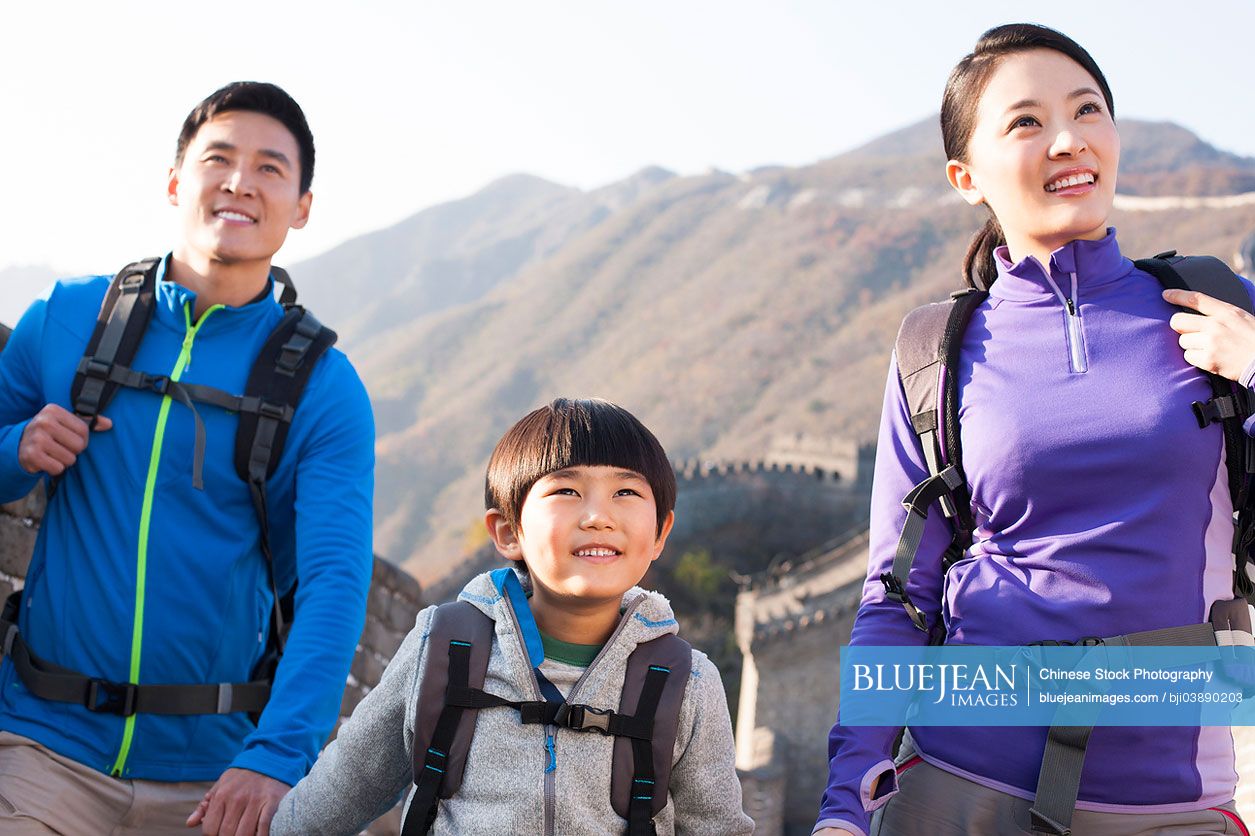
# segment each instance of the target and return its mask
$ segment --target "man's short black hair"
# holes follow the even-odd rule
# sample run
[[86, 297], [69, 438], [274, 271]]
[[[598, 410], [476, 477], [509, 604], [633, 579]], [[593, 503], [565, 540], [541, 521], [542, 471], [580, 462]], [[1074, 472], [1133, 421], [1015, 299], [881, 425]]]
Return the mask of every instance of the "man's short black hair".
[[203, 124], [219, 114], [231, 111], [246, 111], [260, 113], [274, 118], [286, 127], [296, 140], [300, 157], [300, 193], [304, 194], [310, 190], [314, 171], [315, 149], [312, 134], [302, 110], [295, 100], [281, 88], [271, 83], [248, 81], [230, 83], [216, 91], [197, 105], [185, 119], [177, 141], [175, 167], [180, 166], [188, 146]]
[[657, 534], [661, 535], [667, 517], [676, 503], [676, 482], [673, 467], [657, 438], [634, 416], [624, 408], [604, 400], [559, 398], [523, 417], [499, 441], [488, 463], [485, 487], [485, 508], [498, 510], [517, 533], [523, 504], [532, 486], [543, 476], [569, 467], [606, 465], [639, 472], [650, 485], [656, 505]]

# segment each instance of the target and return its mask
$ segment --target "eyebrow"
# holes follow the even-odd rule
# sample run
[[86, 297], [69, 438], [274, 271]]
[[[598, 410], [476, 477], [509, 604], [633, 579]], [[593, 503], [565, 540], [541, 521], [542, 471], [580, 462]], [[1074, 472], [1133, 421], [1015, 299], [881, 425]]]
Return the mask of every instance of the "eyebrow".
[[[291, 162], [287, 155], [278, 150], [263, 148], [258, 152], [263, 156], [277, 161], [290, 168]], [[209, 143], [206, 147], [206, 151], [216, 150], [237, 151], [237, 146], [222, 140], [217, 140]]]
[[[1007, 112], [1028, 108], [1041, 107], [1041, 102], [1034, 99], [1023, 99], [1013, 104], [1007, 108]], [[1072, 99], [1078, 98], [1087, 95], [1099, 96], [1099, 93], [1090, 86], [1078, 88], [1070, 93], [1067, 98]]]

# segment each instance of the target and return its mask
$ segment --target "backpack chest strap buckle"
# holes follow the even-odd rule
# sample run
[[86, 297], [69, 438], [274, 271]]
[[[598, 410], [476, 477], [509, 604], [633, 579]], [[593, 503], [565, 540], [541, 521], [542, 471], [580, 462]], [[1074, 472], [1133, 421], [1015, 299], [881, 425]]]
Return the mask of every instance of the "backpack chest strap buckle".
[[558, 710], [554, 720], [555, 724], [577, 731], [590, 732], [596, 732], [603, 735], [611, 735], [611, 723], [615, 713], [609, 709], [602, 709], [579, 704], [564, 703]]
[[1245, 416], [1248, 410], [1244, 399], [1235, 394], [1213, 397], [1206, 402], [1194, 401], [1191, 406], [1200, 428], [1207, 428], [1210, 424]]

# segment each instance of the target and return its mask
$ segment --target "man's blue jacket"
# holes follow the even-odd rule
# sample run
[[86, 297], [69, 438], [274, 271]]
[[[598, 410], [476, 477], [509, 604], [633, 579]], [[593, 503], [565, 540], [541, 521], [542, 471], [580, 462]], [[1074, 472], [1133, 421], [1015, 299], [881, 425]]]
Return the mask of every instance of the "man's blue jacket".
[[[113, 429], [92, 433], [86, 450], [66, 473], [48, 505], [28, 572], [20, 620], [21, 635], [35, 654], [56, 664], [109, 681], [162, 684], [246, 682], [266, 645], [272, 598], [250, 491], [233, 469], [237, 416], [212, 405], [197, 405], [207, 433], [202, 490], [193, 488], [194, 415], [183, 403], [153, 393], [122, 388], [105, 410]], [[227, 767], [242, 767], [293, 784], [308, 771], [336, 718], [351, 658], [364, 621], [370, 575], [374, 428], [368, 397], [348, 358], [333, 348], [317, 363], [296, 413], [277, 470], [268, 483], [269, 515], [280, 590], [297, 584], [295, 619], [267, 708], [255, 727], [246, 714], [177, 716], [100, 714], [80, 705], [43, 701], [27, 691], [7, 658], [0, 667], [0, 728], [36, 740], [54, 751], [114, 776], [165, 781], [214, 781]], [[59, 282], [22, 317], [0, 357], [0, 502], [21, 498], [38, 482], [18, 462], [19, 440], [28, 421], [48, 402], [68, 408], [72, 378], [89, 340], [110, 276]], [[131, 367], [241, 394], [256, 355], [283, 310], [270, 295], [238, 308], [214, 306], [193, 322], [195, 293], [162, 278], [159, 272], [154, 315]]]

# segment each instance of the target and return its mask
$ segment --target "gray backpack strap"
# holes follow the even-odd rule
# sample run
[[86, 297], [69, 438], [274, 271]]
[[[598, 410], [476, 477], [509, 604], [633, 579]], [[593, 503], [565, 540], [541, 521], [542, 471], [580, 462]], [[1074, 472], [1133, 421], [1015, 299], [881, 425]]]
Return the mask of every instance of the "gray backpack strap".
[[[616, 735], [613, 750], [611, 800], [614, 811], [629, 822], [629, 833], [633, 833], [633, 822], [657, 815], [666, 804], [681, 705], [690, 679], [692, 660], [692, 646], [678, 635], [669, 634], [638, 645], [628, 660], [618, 713], [639, 718], [638, 709], [647, 714], [652, 691], [660, 681], [660, 691], [652, 716], [652, 733], [649, 740]], [[641, 756], [649, 753], [648, 764]]]
[[945, 570], [962, 557], [971, 541], [974, 524], [970, 509], [969, 493], [961, 464], [957, 374], [958, 356], [964, 332], [974, 311], [988, 295], [982, 291], [968, 290], [953, 293], [950, 301], [923, 306], [909, 313], [902, 323], [895, 345], [897, 366], [913, 428], [922, 450], [930, 474], [902, 500], [907, 513], [891, 570], [881, 575], [888, 599], [901, 603], [917, 629], [935, 635], [941, 624], [929, 625], [927, 617], [910, 599], [905, 585], [920, 545], [930, 507], [935, 501], [951, 524], [955, 536], [942, 559]]
[[452, 678], [454, 687], [483, 689], [494, 632], [494, 622], [469, 602], [458, 601], [438, 606], [432, 620], [427, 640], [426, 662], [416, 707], [413, 746], [413, 778], [416, 788], [402, 831], [406, 835], [426, 833], [434, 820], [439, 798], [449, 798], [459, 790], [478, 714], [478, 709], [449, 705], [446, 698]]
[[[1180, 256], [1173, 250], [1136, 262], [1136, 266], [1155, 276], [1165, 287], [1197, 291], [1225, 302], [1255, 315], [1250, 296], [1243, 283], [1223, 261], [1211, 256]], [[1172, 274], [1156, 270], [1156, 261], [1167, 266]]]
[[[1232, 550], [1235, 562], [1233, 585], [1235, 598], [1255, 598], [1255, 579], [1252, 568], [1252, 553], [1255, 548], [1255, 493], [1251, 489], [1252, 477], [1255, 473], [1255, 441], [1243, 430], [1243, 424], [1255, 408], [1250, 390], [1218, 375], [1205, 372], [1214, 395], [1206, 402], [1195, 402], [1191, 405], [1200, 429], [1220, 423], [1224, 437], [1230, 495], [1237, 515]], [[1191, 290], [1222, 300], [1249, 313], [1255, 313], [1246, 284], [1221, 260], [1208, 256], [1180, 256], [1171, 251], [1135, 262], [1135, 266], [1155, 277], [1164, 288]]]

